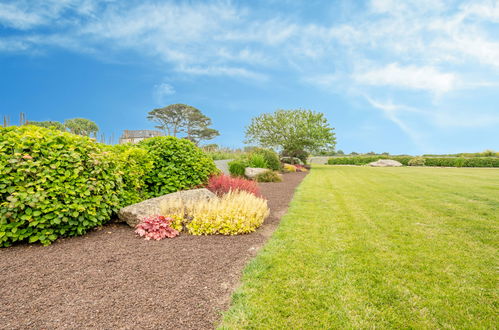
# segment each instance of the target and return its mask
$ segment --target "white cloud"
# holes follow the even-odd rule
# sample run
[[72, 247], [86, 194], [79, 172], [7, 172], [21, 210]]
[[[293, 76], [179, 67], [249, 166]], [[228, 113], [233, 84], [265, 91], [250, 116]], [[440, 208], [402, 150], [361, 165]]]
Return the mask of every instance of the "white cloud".
[[163, 104], [167, 101], [167, 97], [176, 93], [176, 92], [173, 86], [165, 82], [159, 84], [154, 86], [154, 95], [155, 101], [159, 104]]
[[435, 68], [430, 66], [407, 66], [403, 67], [396, 63], [392, 63], [384, 67], [361, 73], [354, 74], [354, 80], [362, 84], [377, 86], [388, 86], [396, 88], [423, 90], [436, 93], [443, 93], [451, 91], [457, 87], [458, 79], [457, 75], [452, 73], [444, 73], [439, 71]]
[[13, 4], [5, 3], [0, 3], [0, 25], [22, 30], [30, 28], [40, 24], [44, 21], [43, 17], [38, 14], [28, 12], [22, 8]]
[[180, 66], [176, 68], [179, 72], [197, 75], [222, 76], [228, 76], [235, 77], [246, 78], [254, 80], [264, 80], [267, 78], [265, 75], [255, 72], [239, 67], [215, 66], [209, 66], [205, 67], [197, 66]]

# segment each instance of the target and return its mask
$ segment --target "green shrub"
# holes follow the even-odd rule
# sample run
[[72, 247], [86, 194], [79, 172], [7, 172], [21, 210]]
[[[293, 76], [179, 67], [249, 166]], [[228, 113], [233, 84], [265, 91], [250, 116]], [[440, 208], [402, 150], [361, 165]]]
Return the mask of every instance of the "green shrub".
[[89, 138], [59, 131], [29, 125], [31, 126], [0, 128], [0, 246], [8, 246], [15, 242], [25, 241], [49, 244], [61, 236], [69, 236], [80, 235], [110, 219], [112, 214], [119, 208], [121, 201], [119, 197], [123, 191], [123, 185], [111, 152], [104, 152], [103, 147]]
[[266, 172], [259, 174], [255, 177], [255, 180], [258, 182], [280, 182], [283, 180], [282, 179], [279, 173], [275, 171], [266, 171]]
[[280, 160], [278, 154], [275, 152], [271, 150], [259, 148], [254, 148], [252, 152], [250, 153], [254, 154], [258, 154], [263, 156], [266, 163], [267, 163], [267, 167], [265, 167], [273, 170], [276, 171], [280, 170], [281, 166]]
[[136, 203], [137, 203], [149, 197], [145, 176], [153, 169], [153, 162], [151, 157], [145, 149], [135, 146], [126, 144], [124, 145], [116, 145], [107, 147], [112, 152], [117, 165], [117, 172], [122, 178], [124, 188], [120, 198], [122, 207]]
[[219, 172], [211, 158], [205, 154], [189, 140], [176, 138], [171, 136], [160, 136], [146, 139], [140, 142], [139, 146], [147, 151], [153, 163], [152, 168], [145, 177], [149, 196], [154, 197], [181, 190], [191, 188], [206, 183], [210, 176]]
[[452, 167], [499, 167], [499, 158], [491, 157], [477, 157], [469, 158], [447, 157], [425, 157], [425, 166]]
[[232, 161], [228, 163], [229, 171], [232, 176], [239, 177], [244, 177], [245, 173], [245, 168], [249, 166], [246, 160], [241, 158], [242, 159], [237, 159]]
[[[289, 157], [296, 158], [300, 159], [303, 164], [306, 164], [308, 159], [309, 153], [303, 150], [283, 150], [281, 154], [281, 157]], [[295, 164], [294, 162], [293, 165]]]
[[421, 157], [415, 157], [410, 160], [409, 159], [408, 165], [411, 166], [424, 166], [425, 164], [425, 158]]
[[260, 154], [254, 153], [255, 154], [250, 154], [248, 158], [247, 163], [249, 167], [258, 168], [269, 168], [269, 164], [266, 161], [264, 156]]

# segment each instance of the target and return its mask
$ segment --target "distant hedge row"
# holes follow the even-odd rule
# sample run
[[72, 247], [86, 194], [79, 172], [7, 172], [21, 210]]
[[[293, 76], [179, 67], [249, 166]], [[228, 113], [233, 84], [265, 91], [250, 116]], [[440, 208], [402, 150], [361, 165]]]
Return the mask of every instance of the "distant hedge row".
[[[423, 160], [423, 164], [426, 166], [449, 167], [499, 167], [499, 158], [493, 157], [475, 157], [471, 158], [453, 157], [418, 157]], [[352, 157], [333, 157], [328, 159], [328, 164], [333, 165], [365, 165], [380, 159], [392, 159], [398, 161], [404, 165], [412, 165], [420, 162], [409, 162], [417, 157], [406, 156], [354, 156]]]
[[214, 162], [190, 141], [171, 137], [158, 137], [145, 140], [135, 146], [129, 145], [109, 146], [98, 143], [89, 138], [55, 130], [32, 126], [0, 128], [0, 247], [20, 241], [38, 242], [49, 244], [59, 237], [81, 235], [90, 229], [106, 222], [122, 207], [152, 197], [196, 186], [205, 183], [210, 175], [217, 172]]
[[369, 163], [374, 162], [380, 159], [392, 159], [398, 161], [404, 165], [408, 165], [408, 162], [414, 157], [408, 156], [387, 156], [381, 155], [379, 156], [359, 156], [341, 157], [337, 157], [329, 158], [328, 163], [332, 165], [338, 164], [347, 165], [365, 165]]

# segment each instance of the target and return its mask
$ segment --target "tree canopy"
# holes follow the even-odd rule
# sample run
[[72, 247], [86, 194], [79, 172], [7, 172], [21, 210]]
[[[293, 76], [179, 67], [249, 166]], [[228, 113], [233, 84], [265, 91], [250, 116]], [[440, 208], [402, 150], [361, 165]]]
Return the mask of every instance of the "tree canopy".
[[219, 135], [218, 131], [209, 127], [212, 123], [210, 118], [206, 116], [197, 108], [183, 104], [173, 104], [166, 107], [155, 109], [149, 112], [147, 118], [159, 124], [155, 127], [164, 130], [167, 134], [175, 137], [181, 134], [186, 138], [197, 144], [203, 140], [209, 140]]
[[93, 134], [95, 137], [99, 129], [97, 125], [97, 124], [90, 120], [83, 118], [73, 118], [75, 119], [70, 119], [66, 120], [64, 124], [65, 126], [71, 133], [84, 136], [89, 136]]
[[64, 124], [60, 122], [56, 121], [28, 121], [27, 120], [26, 125], [33, 125], [41, 127], [50, 128], [54, 128], [61, 131], [66, 131], [66, 128]]
[[256, 143], [264, 147], [279, 149], [287, 154], [304, 151], [310, 153], [325, 149], [329, 149], [334, 150], [336, 143], [334, 128], [330, 127], [328, 122], [323, 113], [316, 112], [311, 110], [297, 109], [299, 110], [278, 110], [273, 113], [261, 115], [252, 119], [251, 123], [246, 130], [246, 143]]

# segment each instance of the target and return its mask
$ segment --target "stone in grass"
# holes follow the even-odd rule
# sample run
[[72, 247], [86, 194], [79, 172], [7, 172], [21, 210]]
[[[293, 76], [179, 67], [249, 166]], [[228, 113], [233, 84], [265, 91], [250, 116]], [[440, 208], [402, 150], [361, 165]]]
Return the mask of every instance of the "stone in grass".
[[369, 166], [378, 167], [398, 167], [403, 165], [399, 162], [394, 160], [386, 159], [380, 159], [380, 160], [373, 162], [372, 162], [368, 164]]
[[245, 176], [250, 179], [255, 179], [257, 175], [270, 171], [269, 169], [263, 168], [254, 168], [249, 167], [245, 168]]
[[133, 228], [146, 216], [160, 215], [161, 210], [160, 204], [167, 199], [180, 196], [182, 200], [186, 201], [217, 198], [216, 195], [207, 189], [203, 188], [199, 189], [195, 189], [175, 192], [158, 197], [145, 200], [141, 202], [124, 207], [118, 213], [119, 222], [125, 222]]

